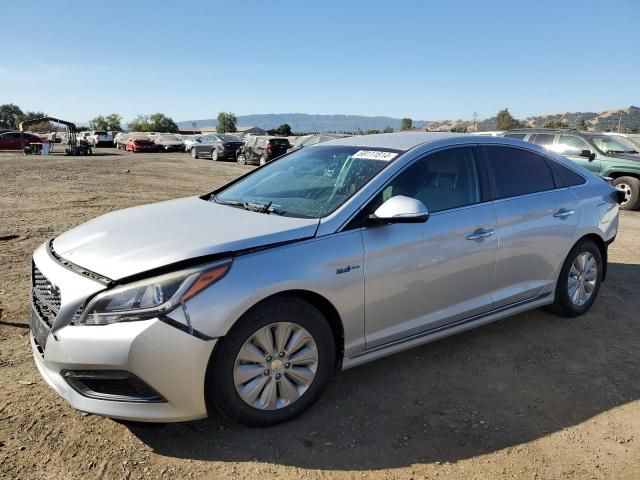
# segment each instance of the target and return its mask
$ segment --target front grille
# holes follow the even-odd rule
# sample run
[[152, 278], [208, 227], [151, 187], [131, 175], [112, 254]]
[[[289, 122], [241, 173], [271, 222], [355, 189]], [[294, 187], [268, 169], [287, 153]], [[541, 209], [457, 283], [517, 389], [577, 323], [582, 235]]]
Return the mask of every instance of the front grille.
[[58, 310], [60, 309], [61, 301], [60, 291], [58, 287], [52, 284], [40, 271], [36, 265], [32, 262], [32, 285], [34, 296], [44, 303], [57, 314]]
[[42, 320], [51, 328], [58, 313], [52, 309], [37, 296], [35, 294], [32, 298], [33, 304], [34, 309], [38, 317]]

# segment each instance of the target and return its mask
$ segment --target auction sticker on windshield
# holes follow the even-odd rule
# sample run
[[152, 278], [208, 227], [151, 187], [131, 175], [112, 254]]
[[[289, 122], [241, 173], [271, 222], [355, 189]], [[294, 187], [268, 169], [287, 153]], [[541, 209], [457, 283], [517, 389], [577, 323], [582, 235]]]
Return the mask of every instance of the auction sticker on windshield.
[[357, 159], [379, 160], [384, 161], [390, 161], [398, 155], [397, 153], [381, 151], [374, 151], [360, 150], [353, 155], [352, 158]]

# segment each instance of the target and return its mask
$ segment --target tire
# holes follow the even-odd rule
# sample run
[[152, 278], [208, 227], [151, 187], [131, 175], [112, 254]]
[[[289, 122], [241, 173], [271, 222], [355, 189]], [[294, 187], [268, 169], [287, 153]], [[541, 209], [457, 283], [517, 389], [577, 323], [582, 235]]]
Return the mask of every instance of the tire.
[[[295, 297], [284, 296], [269, 300], [248, 311], [219, 343], [214, 351], [208, 366], [205, 388], [207, 398], [224, 414], [233, 420], [246, 426], [261, 427], [273, 425], [288, 421], [302, 414], [319, 398], [334, 370], [336, 357], [334, 338], [325, 317], [315, 308], [306, 302]], [[239, 358], [240, 352], [258, 332], [276, 331], [277, 327], [282, 334], [285, 356], [278, 355], [277, 349], [272, 349], [272, 356], [267, 357], [265, 351], [251, 344], [249, 351], [258, 352], [260, 364], [254, 362], [244, 363]], [[308, 366], [294, 363], [303, 356], [311, 357], [315, 351], [315, 363]], [[252, 405], [240, 395], [242, 390], [246, 396], [252, 390], [259, 393]], [[306, 338], [302, 348], [293, 347], [294, 338]], [[309, 381], [306, 385], [294, 381], [301, 373]], [[247, 381], [236, 388], [236, 381]], [[274, 337], [269, 334], [268, 338], [275, 345]], [[286, 352], [287, 347], [295, 348], [293, 352]], [[287, 401], [287, 392], [293, 393]], [[259, 386], [255, 389], [251, 388], [251, 384]], [[273, 392], [275, 396], [269, 396], [268, 392]], [[315, 365], [315, 374], [311, 371]], [[295, 333], [302, 331], [302, 336]], [[268, 403], [269, 398], [275, 399]]]
[[[574, 246], [565, 260], [556, 285], [555, 300], [549, 309], [558, 315], [568, 317], [576, 317], [585, 313], [590, 309], [598, 295], [602, 279], [603, 267], [603, 260], [600, 250], [592, 240], [583, 239]], [[575, 300], [580, 294], [581, 285], [584, 285], [584, 291], [588, 293], [588, 298], [584, 299], [583, 303]], [[582, 266], [588, 266], [589, 262], [593, 262], [596, 268], [595, 272]], [[572, 284], [576, 286], [575, 290], [569, 286]], [[577, 293], [572, 297], [572, 290]]]
[[211, 160], [214, 161], [218, 161], [218, 153], [217, 149], [213, 148], [211, 152]]
[[640, 209], [640, 179], [628, 176], [623, 176], [614, 179], [613, 184], [619, 190], [625, 192], [625, 202], [619, 205], [622, 210], [635, 210]]
[[266, 164], [267, 163], [268, 163], [266, 158], [263, 155], [259, 160], [259, 165], [261, 166]]
[[192, 148], [190, 152], [193, 159], [198, 159], [198, 155], [196, 149], [194, 148]]
[[238, 155], [237, 159], [237, 163], [241, 165], [246, 165], [246, 158], [244, 154], [242, 153]]

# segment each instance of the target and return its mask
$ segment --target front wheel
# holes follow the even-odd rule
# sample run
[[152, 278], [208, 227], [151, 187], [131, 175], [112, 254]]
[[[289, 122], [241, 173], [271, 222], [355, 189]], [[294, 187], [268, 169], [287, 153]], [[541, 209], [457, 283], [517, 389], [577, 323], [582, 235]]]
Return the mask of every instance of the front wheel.
[[586, 313], [592, 306], [598, 294], [602, 278], [603, 266], [603, 260], [599, 249], [593, 241], [585, 239], [577, 243], [570, 252], [565, 261], [561, 270], [556, 287], [555, 300], [551, 307], [552, 311], [562, 316], [575, 317]]
[[193, 159], [197, 159], [198, 157], [198, 156], [197, 152], [195, 148], [192, 148], [190, 152]]
[[305, 411], [319, 398], [334, 369], [336, 354], [332, 332], [324, 316], [315, 307], [300, 299], [293, 297], [282, 297], [265, 302], [246, 313], [226, 336], [220, 341], [210, 361], [207, 373], [206, 388], [207, 395], [223, 413], [235, 421], [248, 426], [268, 426], [291, 420]]
[[241, 165], [246, 165], [246, 159], [245, 155], [241, 153], [241, 154], [238, 155], [237, 159], [237, 163]]
[[623, 176], [614, 179], [613, 183], [616, 189], [624, 193], [624, 201], [620, 204], [620, 208], [626, 210], [636, 210], [640, 208], [640, 181], [638, 178], [627, 176]]

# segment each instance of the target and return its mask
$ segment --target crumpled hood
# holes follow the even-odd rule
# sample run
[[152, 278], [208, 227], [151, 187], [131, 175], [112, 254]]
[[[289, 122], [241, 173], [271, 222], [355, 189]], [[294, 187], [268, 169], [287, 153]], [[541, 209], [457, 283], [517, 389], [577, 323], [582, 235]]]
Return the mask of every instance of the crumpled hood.
[[115, 280], [173, 263], [202, 256], [230, 252], [315, 236], [319, 220], [293, 218], [254, 212], [206, 201], [195, 196], [116, 211], [96, 218], [69, 231], [54, 239], [53, 248], [58, 255], [82, 267]]

